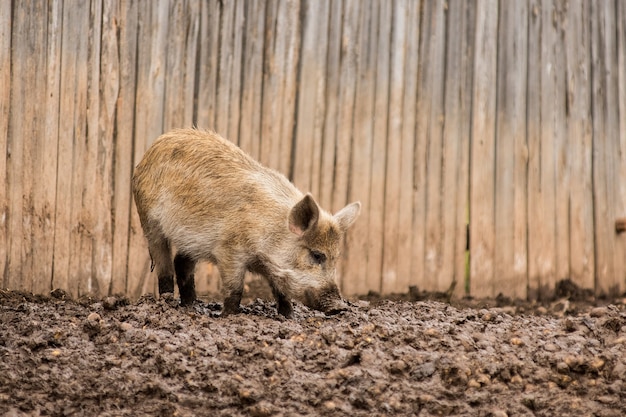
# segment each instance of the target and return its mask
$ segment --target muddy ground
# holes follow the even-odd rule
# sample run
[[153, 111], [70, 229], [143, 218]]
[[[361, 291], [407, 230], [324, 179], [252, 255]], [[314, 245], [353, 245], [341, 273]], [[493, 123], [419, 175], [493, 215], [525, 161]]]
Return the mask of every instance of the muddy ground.
[[623, 298], [610, 300], [578, 299], [571, 293], [544, 305], [506, 300], [462, 300], [451, 304], [432, 300], [417, 291], [386, 301], [371, 293], [367, 300], [352, 300], [352, 310], [329, 318], [297, 303], [293, 320], [278, 317], [272, 301], [252, 297], [241, 315], [219, 318], [220, 303], [200, 302], [191, 307], [179, 307], [175, 299], [145, 296], [132, 304], [122, 297], [72, 300], [62, 291], [54, 291], [50, 298], [0, 290], [0, 415], [105, 416], [257, 416], [336, 415], [363, 416], [386, 415], [537, 416], [626, 416], [626, 309]]

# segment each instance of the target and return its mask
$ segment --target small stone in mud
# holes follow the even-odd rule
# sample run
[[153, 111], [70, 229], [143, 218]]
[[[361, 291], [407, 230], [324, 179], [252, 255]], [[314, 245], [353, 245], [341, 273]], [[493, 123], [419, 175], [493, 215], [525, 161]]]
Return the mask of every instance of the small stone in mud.
[[133, 327], [130, 323], [124, 322], [122, 322], [119, 326], [120, 330], [124, 331], [128, 331], [132, 329]]
[[330, 401], [325, 401], [323, 404], [324, 409], [327, 411], [334, 411], [336, 408], [336, 404], [332, 401], [328, 400]]
[[262, 401], [258, 403], [253, 405], [248, 409], [251, 417], [266, 417], [271, 416], [274, 412], [272, 404], [267, 401]]
[[97, 313], [96, 312], [92, 312], [87, 316], [87, 320], [90, 322], [98, 322], [101, 320], [101, 316]]
[[595, 307], [590, 310], [589, 315], [592, 317], [598, 318], [607, 315], [608, 311], [609, 310], [605, 307]]

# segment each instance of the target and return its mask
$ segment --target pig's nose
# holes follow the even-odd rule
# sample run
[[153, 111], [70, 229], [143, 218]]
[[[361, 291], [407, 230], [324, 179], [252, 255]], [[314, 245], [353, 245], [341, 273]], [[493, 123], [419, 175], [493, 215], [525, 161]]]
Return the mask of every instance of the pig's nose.
[[346, 303], [342, 300], [334, 300], [328, 307], [325, 312], [326, 315], [335, 315], [341, 312], [348, 310], [349, 308], [348, 304]]

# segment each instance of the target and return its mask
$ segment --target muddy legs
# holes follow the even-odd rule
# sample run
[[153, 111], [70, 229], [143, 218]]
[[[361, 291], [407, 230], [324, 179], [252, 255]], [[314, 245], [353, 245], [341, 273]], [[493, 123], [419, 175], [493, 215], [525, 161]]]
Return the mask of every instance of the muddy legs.
[[195, 270], [196, 261], [184, 254], [178, 253], [174, 259], [174, 267], [181, 301], [181, 305], [190, 305], [196, 300], [194, 269]]

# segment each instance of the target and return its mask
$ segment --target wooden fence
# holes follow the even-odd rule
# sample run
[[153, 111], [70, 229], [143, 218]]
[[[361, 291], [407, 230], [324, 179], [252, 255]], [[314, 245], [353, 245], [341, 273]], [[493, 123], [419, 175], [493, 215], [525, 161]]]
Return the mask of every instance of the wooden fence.
[[[132, 171], [151, 142], [169, 128], [195, 125], [215, 129], [267, 165], [286, 174], [303, 190], [312, 192], [324, 208], [336, 210], [354, 199], [363, 202], [363, 212], [349, 236], [340, 275], [345, 294], [406, 291], [411, 284], [426, 290], [453, 290], [457, 295], [531, 297], [549, 296], [557, 281], [566, 278], [599, 293], [618, 293], [626, 289], [626, 234], [616, 234], [615, 220], [626, 216], [626, 2], [618, 0], [439, 1], [423, 0], [200, 0], [162, 1], [136, 0], [23, 0], [0, 2], [0, 281], [3, 287], [43, 293], [58, 287], [75, 294], [125, 293], [133, 297], [154, 290], [156, 279], [149, 272], [149, 257], [129, 190]], [[216, 288], [202, 266], [200, 289]], [[470, 262], [466, 256], [468, 222]]]

